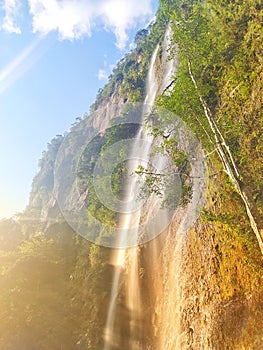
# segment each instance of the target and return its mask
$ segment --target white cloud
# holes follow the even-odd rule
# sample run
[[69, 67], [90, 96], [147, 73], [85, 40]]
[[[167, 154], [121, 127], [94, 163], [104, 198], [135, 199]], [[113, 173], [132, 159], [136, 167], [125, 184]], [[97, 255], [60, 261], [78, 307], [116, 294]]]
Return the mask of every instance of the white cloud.
[[[96, 26], [101, 25], [107, 30], [111, 31], [115, 34], [117, 48], [124, 49], [128, 39], [127, 31], [138, 23], [145, 24], [152, 14], [151, 0], [27, 0], [32, 22], [33, 32], [42, 34], [46, 34], [52, 31], [57, 31], [59, 35], [60, 39], [67, 39], [72, 40], [91, 35], [93, 30]], [[2, 28], [9, 32], [20, 34], [21, 30], [17, 24], [17, 17], [22, 6], [22, 0], [3, 0], [2, 8], [4, 12], [4, 16]]]
[[106, 0], [101, 2], [101, 14], [105, 21], [106, 26], [113, 31], [117, 39], [117, 45], [120, 49], [124, 48], [127, 41], [127, 29], [131, 28], [135, 25], [137, 21], [141, 21], [148, 16], [152, 14], [151, 4], [150, 0]]
[[103, 80], [108, 78], [108, 75], [106, 71], [102, 69], [100, 69], [98, 73], [98, 78], [99, 80]]
[[21, 30], [20, 29], [15, 22], [16, 22], [16, 18], [18, 14], [20, 6], [20, 1], [18, 0], [4, 0], [3, 2], [2, 9], [4, 10], [5, 14], [3, 21], [2, 28], [3, 29], [8, 32], [11, 33], [21, 34]]
[[89, 1], [77, 0], [28, 0], [31, 16], [32, 14], [33, 30], [34, 32], [38, 32], [42, 34], [46, 34], [53, 30], [57, 30], [61, 39], [78, 39], [85, 35], [91, 35], [91, 28], [92, 8], [89, 3]]
[[78, 39], [84, 36], [90, 36], [94, 27], [102, 24], [108, 30], [113, 31], [116, 37], [116, 44], [121, 50], [125, 47], [127, 40], [127, 30], [135, 26], [138, 22], [143, 23], [152, 15], [151, 0], [62, 0], [28, 0], [31, 16], [32, 14], [33, 31], [45, 34], [51, 31], [57, 30], [61, 39]]

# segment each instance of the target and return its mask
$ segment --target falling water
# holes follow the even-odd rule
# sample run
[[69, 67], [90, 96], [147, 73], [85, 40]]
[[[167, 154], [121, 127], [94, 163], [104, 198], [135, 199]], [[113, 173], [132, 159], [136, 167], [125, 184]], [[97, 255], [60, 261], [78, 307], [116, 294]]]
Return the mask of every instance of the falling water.
[[[136, 189], [138, 186], [137, 180], [135, 176], [130, 176], [126, 185], [126, 191], [125, 200], [126, 204], [125, 213], [120, 216], [120, 226], [122, 229], [121, 237], [118, 245], [120, 248], [114, 253], [112, 264], [115, 270], [106, 325], [104, 350], [118, 349], [123, 347], [135, 350], [144, 350], [143, 344], [142, 325], [143, 321], [142, 308], [142, 304], [140, 292], [140, 277], [139, 268], [140, 248], [138, 247], [139, 239], [139, 227], [142, 216], [146, 214], [146, 221], [156, 205], [156, 201], [152, 200], [148, 201], [148, 208], [133, 210], [136, 199]], [[147, 115], [150, 111], [153, 105], [158, 92], [163, 91], [171, 82], [171, 75], [175, 73], [175, 61], [168, 62], [168, 56], [167, 51], [169, 46], [171, 31], [168, 27], [162, 46], [162, 66], [158, 65], [158, 73], [161, 74], [161, 81], [157, 78], [156, 69], [157, 55], [160, 48], [159, 44], [155, 49], [152, 56], [146, 82], [146, 95], [144, 103], [143, 116]], [[133, 144], [128, 165], [129, 169], [133, 170], [137, 169], [139, 164], [147, 165], [150, 156], [150, 152], [153, 141], [153, 137], [146, 132], [143, 125], [139, 130]], [[117, 321], [118, 316], [117, 307], [121, 285], [125, 280], [125, 310], [129, 314], [125, 316], [129, 321], [128, 340], [123, 338], [121, 334], [120, 325]], [[129, 229], [133, 228], [132, 232], [133, 238], [133, 248], [127, 248], [130, 244]], [[141, 146], [142, 140], [145, 141], [144, 147]], [[134, 233], [134, 228], [138, 229]]]
[[[127, 292], [126, 302], [129, 313], [130, 325], [130, 334], [134, 333], [135, 328], [138, 328], [138, 324], [140, 317], [141, 307], [139, 287], [138, 264], [138, 260], [139, 248], [135, 246], [134, 248], [125, 249], [129, 240], [128, 235], [130, 227], [138, 228], [140, 219], [140, 210], [132, 211], [134, 205], [137, 182], [136, 176], [131, 176], [126, 185], [126, 195], [125, 202], [127, 203], [126, 214], [122, 214], [120, 220], [120, 225], [122, 232], [119, 244], [119, 248], [116, 252], [113, 261], [115, 271], [107, 320], [106, 325], [105, 345], [103, 350], [108, 350], [117, 345], [118, 339], [115, 333], [115, 323], [117, 303], [121, 276], [128, 262], [129, 268], [129, 273], [126, 286]], [[138, 132], [134, 142], [133, 148], [130, 155], [130, 160], [128, 164], [129, 169], [136, 170], [138, 166], [142, 161], [147, 162], [152, 141], [152, 137], [148, 135], [142, 126]], [[147, 114], [154, 102], [158, 89], [158, 84], [155, 77], [155, 63], [159, 46], [158, 44], [152, 56], [147, 78], [146, 91], [143, 114]], [[129, 342], [129, 347], [135, 350], [140, 348], [140, 340], [135, 340], [131, 336]], [[141, 140], [147, 140], [147, 147], [141, 148]]]
[[160, 91], [166, 91], [166, 89], [172, 85], [173, 78], [176, 73], [177, 67], [177, 59], [176, 55], [178, 50], [176, 45], [173, 46], [173, 50], [175, 50], [175, 52], [173, 52], [174, 57], [173, 59], [169, 59], [169, 54], [170, 50], [169, 50], [172, 40], [172, 30], [170, 26], [168, 26], [165, 35], [163, 42], [163, 60], [166, 64], [163, 65], [162, 78], [162, 80], [160, 84]]

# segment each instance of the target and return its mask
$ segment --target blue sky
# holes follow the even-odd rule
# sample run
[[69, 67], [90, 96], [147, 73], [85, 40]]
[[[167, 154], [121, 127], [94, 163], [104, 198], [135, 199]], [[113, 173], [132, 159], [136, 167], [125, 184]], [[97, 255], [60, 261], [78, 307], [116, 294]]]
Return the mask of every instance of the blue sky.
[[0, 2], [0, 121], [1, 125], [0, 132], [0, 218], [7, 217], [25, 209], [33, 176], [36, 174], [38, 161], [48, 142], [57, 134], [63, 134], [77, 118], [88, 112], [99, 88], [107, 82], [107, 77], [116, 63], [129, 49], [136, 31], [146, 25], [152, 18], [158, 6], [158, 0], [5, 0]]

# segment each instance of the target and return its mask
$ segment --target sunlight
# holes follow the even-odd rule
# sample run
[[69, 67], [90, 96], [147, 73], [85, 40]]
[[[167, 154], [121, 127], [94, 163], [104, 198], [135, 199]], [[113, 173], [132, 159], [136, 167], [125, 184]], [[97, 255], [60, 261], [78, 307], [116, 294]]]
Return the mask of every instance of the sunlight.
[[43, 55], [46, 51], [47, 47], [42, 45], [40, 50], [40, 43], [42, 43], [44, 36], [38, 36], [20, 53], [18, 55], [15, 59], [4, 68], [0, 72], [0, 95], [8, 88], [18, 79], [28, 71]]

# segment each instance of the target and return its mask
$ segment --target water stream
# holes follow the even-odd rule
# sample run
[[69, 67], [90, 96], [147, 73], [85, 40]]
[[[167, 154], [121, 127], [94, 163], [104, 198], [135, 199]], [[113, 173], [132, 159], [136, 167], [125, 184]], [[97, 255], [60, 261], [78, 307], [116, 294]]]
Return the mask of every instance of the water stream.
[[[128, 235], [130, 226], [138, 228], [140, 219], [140, 209], [133, 211], [136, 190], [137, 182], [136, 176], [130, 176], [126, 185], [126, 196], [125, 200], [127, 207], [125, 211], [128, 214], [122, 214], [120, 220], [120, 225], [122, 232], [119, 244], [120, 248], [115, 253], [113, 259], [113, 264], [115, 268], [113, 283], [106, 327], [105, 343], [104, 350], [108, 350], [117, 345], [118, 337], [115, 333], [117, 332], [116, 327], [116, 311], [121, 277], [127, 263], [129, 264], [129, 271], [126, 288], [127, 292], [126, 299], [126, 306], [129, 313], [130, 327], [130, 334], [134, 333], [135, 329], [138, 329], [138, 322], [140, 322], [141, 304], [138, 270], [138, 257], [139, 251], [138, 247], [126, 248], [129, 241]], [[141, 126], [134, 141], [133, 149], [131, 151], [129, 164], [128, 165], [129, 169], [136, 170], [139, 164], [146, 163], [148, 159], [152, 141], [152, 137], [148, 135], [143, 126]], [[144, 104], [143, 114], [147, 114], [154, 102], [158, 89], [158, 84], [155, 75], [155, 63], [159, 45], [158, 45], [153, 53], [147, 78], [146, 91], [146, 96]], [[133, 336], [130, 336], [129, 347], [135, 350], [140, 348], [140, 341], [138, 338], [139, 334], [137, 333], [135, 341]], [[147, 140], [147, 147], [141, 148], [141, 140]]]
[[[142, 212], [141, 206], [134, 211], [138, 184], [136, 174], [128, 178], [125, 186], [126, 190], [125, 199], [126, 207], [124, 212], [128, 214], [121, 214], [119, 224], [122, 230], [121, 237], [118, 244], [119, 248], [114, 252], [113, 257], [112, 264], [114, 268], [114, 274], [105, 332], [105, 339], [104, 350], [112, 350], [125, 348], [136, 350], [144, 350], [144, 344], [142, 304], [140, 289], [140, 248], [137, 243], [139, 243], [139, 228]], [[174, 70], [174, 63], [164, 64], [161, 83], [156, 74], [156, 62], [160, 46], [158, 44], [155, 49], [152, 56], [148, 72], [146, 84], [146, 95], [144, 103], [143, 114], [142, 118], [149, 113], [153, 105], [158, 92], [164, 89], [165, 85], [170, 83], [170, 77]], [[140, 164], [146, 167], [149, 160], [153, 137], [147, 133], [143, 121], [141, 126], [134, 141], [132, 149], [129, 156], [128, 168], [132, 170], [136, 170]], [[168, 59], [166, 51], [168, 48], [170, 31], [168, 28], [163, 44], [164, 60]], [[118, 310], [120, 308], [119, 303], [121, 288], [125, 291], [124, 301], [122, 306], [123, 310], [121, 314]], [[121, 322], [119, 319], [124, 312], [127, 321], [125, 333], [123, 335]], [[128, 247], [132, 240], [134, 247]], [[150, 206], [157, 204], [153, 200]], [[133, 238], [128, 237], [132, 232]], [[144, 147], [141, 146], [143, 141]]]

